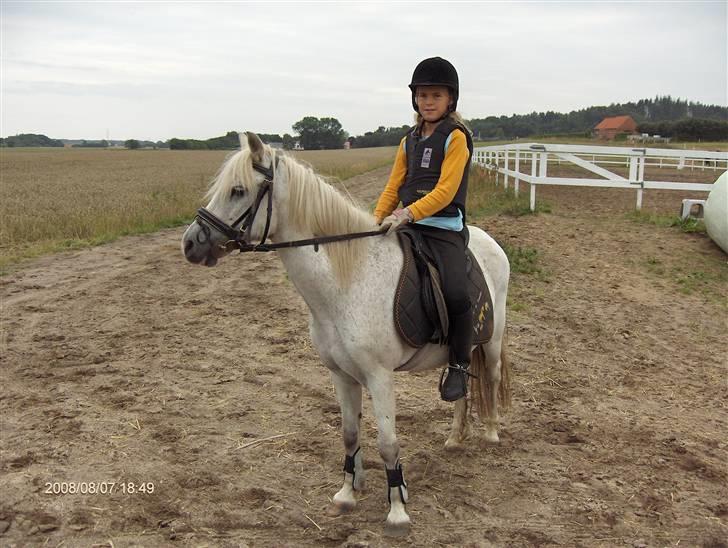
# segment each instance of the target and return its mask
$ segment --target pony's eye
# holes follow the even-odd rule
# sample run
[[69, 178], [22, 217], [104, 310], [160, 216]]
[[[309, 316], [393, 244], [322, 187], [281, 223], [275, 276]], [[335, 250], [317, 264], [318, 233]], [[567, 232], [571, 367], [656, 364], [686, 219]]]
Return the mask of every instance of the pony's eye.
[[231, 193], [231, 197], [240, 197], [244, 195], [246, 190], [242, 187], [238, 186], [232, 188]]

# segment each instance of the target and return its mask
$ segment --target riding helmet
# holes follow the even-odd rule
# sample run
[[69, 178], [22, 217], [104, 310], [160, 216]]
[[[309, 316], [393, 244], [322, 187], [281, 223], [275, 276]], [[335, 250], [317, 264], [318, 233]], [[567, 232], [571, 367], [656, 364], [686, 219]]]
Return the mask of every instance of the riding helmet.
[[412, 93], [412, 102], [414, 110], [419, 112], [415, 99], [416, 89], [417, 86], [435, 85], [441, 85], [446, 86], [451, 90], [453, 98], [453, 103], [450, 109], [455, 112], [459, 95], [459, 81], [457, 72], [454, 66], [448, 61], [440, 57], [433, 57], [424, 60], [419, 63], [415, 69], [409, 86]]

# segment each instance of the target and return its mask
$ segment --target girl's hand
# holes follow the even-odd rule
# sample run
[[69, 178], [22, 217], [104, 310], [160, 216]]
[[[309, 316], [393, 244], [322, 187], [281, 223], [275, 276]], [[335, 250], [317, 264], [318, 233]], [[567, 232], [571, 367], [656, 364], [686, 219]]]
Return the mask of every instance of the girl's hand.
[[411, 212], [408, 208], [405, 208], [396, 210], [382, 221], [382, 225], [390, 225], [387, 234], [390, 234], [401, 226], [413, 221], [414, 218]]

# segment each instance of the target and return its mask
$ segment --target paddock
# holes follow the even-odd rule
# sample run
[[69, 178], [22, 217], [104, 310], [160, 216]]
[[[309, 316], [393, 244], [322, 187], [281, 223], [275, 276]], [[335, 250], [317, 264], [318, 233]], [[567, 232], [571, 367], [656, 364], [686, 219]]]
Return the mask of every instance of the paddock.
[[[551, 211], [517, 217], [496, 214], [470, 219], [517, 253], [509, 298], [509, 353], [513, 368], [513, 405], [501, 428], [501, 445], [491, 446], [476, 434], [461, 454], [444, 451], [453, 407], [437, 399], [437, 372], [398, 376], [398, 431], [410, 493], [411, 535], [401, 542], [382, 538], [380, 525], [386, 506], [385, 475], [376, 450], [376, 433], [370, 401], [365, 402], [362, 443], [370, 487], [353, 514], [332, 518], [325, 513], [342, 479], [339, 411], [326, 369], [320, 365], [307, 337], [306, 309], [275, 256], [232, 257], [213, 270], [186, 265], [178, 247], [183, 227], [124, 238], [100, 247], [40, 257], [0, 278], [2, 305], [2, 448], [0, 452], [0, 541], [6, 546], [49, 545], [316, 546], [566, 545], [571, 546], [723, 546], [728, 533], [725, 383], [725, 322], [728, 274], [725, 254], [705, 235], [636, 221], [625, 215], [634, 208], [634, 195], [620, 189], [552, 188], [538, 192]], [[368, 206], [383, 186], [388, 167], [347, 180], [348, 190]], [[659, 189], [645, 194], [644, 210], [676, 214], [681, 194]], [[113, 492], [88, 493], [88, 485], [113, 484]]]

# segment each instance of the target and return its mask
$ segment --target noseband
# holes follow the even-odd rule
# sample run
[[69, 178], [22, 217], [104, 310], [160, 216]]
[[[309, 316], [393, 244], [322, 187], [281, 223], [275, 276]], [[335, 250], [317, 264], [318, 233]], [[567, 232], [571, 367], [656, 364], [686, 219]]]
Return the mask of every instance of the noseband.
[[[227, 252], [237, 249], [241, 252], [267, 252], [282, 248], [287, 248], [313, 245], [316, 252], [320, 244], [386, 234], [387, 228], [373, 231], [354, 233], [269, 244], [264, 243], [269, 234], [272, 212], [272, 190], [274, 175], [273, 170], [253, 162], [253, 169], [264, 175], [265, 179], [260, 188], [253, 203], [230, 225], [203, 207], [198, 209], [195, 221], [202, 227], [209, 240], [209, 232], [211, 228], [228, 237], [228, 241], [221, 245]], [[268, 194], [266, 221], [261, 241], [257, 244], [253, 244], [246, 241], [247, 232], [253, 224], [255, 217], [266, 194]], [[277, 168], [279, 158], [275, 157], [275, 164]], [[237, 224], [241, 226], [236, 229]]]
[[[258, 248], [264, 244], [269, 232], [272, 213], [272, 188], [274, 175], [273, 170], [253, 162], [253, 169], [264, 175], [265, 179], [260, 188], [254, 202], [230, 225], [203, 207], [198, 209], [195, 221], [206, 231], [213, 228], [230, 239], [223, 246], [228, 252], [238, 248], [241, 252], [250, 251], [264, 251]], [[261, 203], [266, 194], [268, 194], [266, 223], [262, 238], [259, 244], [253, 244], [246, 242], [246, 233], [252, 225]], [[237, 224], [241, 227], [236, 229]]]

